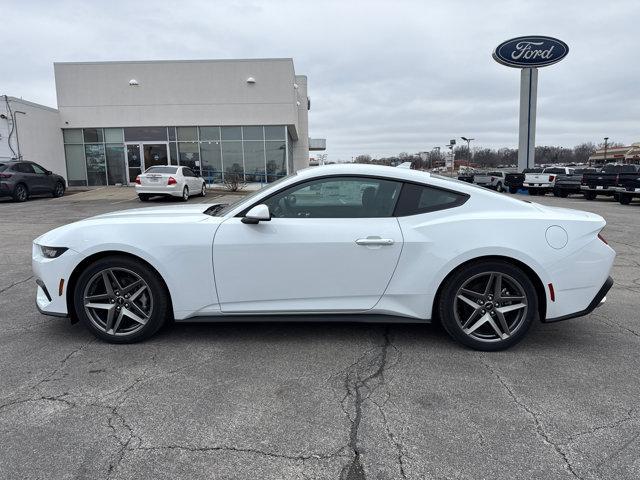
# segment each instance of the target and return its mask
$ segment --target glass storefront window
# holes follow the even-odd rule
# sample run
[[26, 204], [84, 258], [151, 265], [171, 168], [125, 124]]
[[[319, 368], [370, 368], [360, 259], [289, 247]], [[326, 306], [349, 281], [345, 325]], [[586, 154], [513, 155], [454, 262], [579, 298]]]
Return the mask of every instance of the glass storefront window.
[[176, 139], [176, 127], [172, 126], [171, 127], [167, 127], [169, 141], [175, 141]]
[[125, 141], [167, 141], [167, 127], [125, 127], [124, 130]]
[[106, 144], [107, 179], [108, 185], [126, 184], [125, 159], [124, 147], [122, 144], [116, 145], [112, 145]]
[[247, 126], [243, 128], [243, 140], [264, 140], [263, 128], [262, 126]]
[[105, 143], [123, 143], [123, 132], [122, 128], [104, 128], [104, 139]]
[[63, 129], [63, 135], [64, 143], [73, 144], [71, 143], [79, 144], [83, 143], [82, 129]]
[[169, 144], [170, 164], [173, 165], [178, 165], [178, 161], [177, 146], [176, 142], [170, 142]]
[[103, 130], [100, 128], [92, 128], [90, 129], [83, 129], [84, 137], [84, 143], [103, 143]]
[[103, 144], [87, 144], [85, 147], [85, 152], [87, 171], [87, 180], [89, 186], [97, 186], [106, 185], [106, 169], [105, 150]]
[[264, 126], [265, 134], [265, 138], [268, 140], [285, 140], [285, 126]]
[[198, 140], [196, 127], [177, 127], [177, 141], [196, 141]]
[[67, 171], [67, 178], [69, 186], [86, 186], [87, 183], [86, 178], [86, 171], [83, 145], [64, 145]]
[[199, 127], [200, 141], [213, 140], [220, 140], [220, 127]]
[[178, 144], [179, 164], [191, 168], [197, 175], [200, 170], [196, 163], [200, 161], [199, 154], [199, 146], [197, 142], [179, 142]]
[[222, 142], [222, 159], [225, 172], [244, 173], [242, 142], [238, 141], [228, 141], [226, 142]]
[[221, 146], [220, 142], [213, 141], [211, 142], [203, 142], [200, 144], [201, 162], [202, 175], [208, 183], [220, 183], [222, 180], [222, 165]]
[[284, 141], [265, 141], [266, 151], [266, 159], [267, 181], [270, 182], [274, 181], [286, 175], [287, 170], [286, 167], [286, 147]]
[[221, 127], [222, 140], [242, 140], [242, 132], [241, 127]]
[[265, 173], [265, 150], [263, 141], [244, 141], [244, 148], [245, 181], [249, 182], [258, 182], [262, 183], [266, 182]]

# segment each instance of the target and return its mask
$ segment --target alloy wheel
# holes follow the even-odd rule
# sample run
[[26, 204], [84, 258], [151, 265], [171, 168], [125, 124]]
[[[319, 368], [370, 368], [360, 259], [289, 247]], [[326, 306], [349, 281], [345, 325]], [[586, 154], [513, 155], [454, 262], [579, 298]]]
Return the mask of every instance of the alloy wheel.
[[498, 272], [492, 271], [481, 273], [472, 277], [462, 284], [456, 294], [454, 302], [454, 313], [455, 319], [465, 334], [477, 340], [485, 342], [494, 342], [509, 339], [522, 325], [526, 317], [528, 305], [526, 296], [523, 286], [511, 276]]
[[204, 197], [206, 196], [206, 187], [204, 183], [202, 186], [201, 192], [201, 196]]
[[182, 197], [184, 201], [187, 201], [189, 198], [189, 192], [188, 187], [185, 186], [183, 190], [183, 195]]
[[54, 194], [57, 197], [61, 197], [64, 193], [64, 188], [62, 184], [57, 182]]
[[94, 326], [109, 335], [118, 336], [130, 335], [142, 329], [149, 320], [153, 312], [153, 295], [147, 282], [138, 274], [128, 269], [119, 267], [105, 269], [95, 274], [87, 283], [83, 295], [85, 313]]
[[15, 195], [16, 199], [20, 202], [25, 201], [27, 197], [27, 193], [26, 188], [22, 185], [21, 184], [16, 187], [15, 191]]

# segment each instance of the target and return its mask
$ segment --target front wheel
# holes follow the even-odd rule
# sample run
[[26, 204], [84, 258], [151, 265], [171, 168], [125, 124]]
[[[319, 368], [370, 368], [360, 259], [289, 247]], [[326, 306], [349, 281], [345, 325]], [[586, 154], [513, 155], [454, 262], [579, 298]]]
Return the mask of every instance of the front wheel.
[[111, 343], [133, 343], [150, 337], [163, 325], [168, 314], [168, 294], [164, 285], [157, 273], [144, 263], [125, 256], [109, 256], [98, 260], [86, 268], [79, 277], [74, 290], [74, 305], [76, 314], [97, 337]]
[[58, 181], [55, 186], [52, 194], [54, 198], [58, 198], [63, 196], [65, 191], [64, 184], [60, 181]]
[[187, 186], [186, 185], [183, 189], [181, 200], [185, 202], [188, 201], [189, 197], [189, 190]]
[[438, 308], [442, 325], [452, 338], [463, 344], [476, 350], [493, 351], [505, 349], [519, 342], [524, 337], [537, 313], [538, 301], [534, 286], [528, 276], [519, 268], [509, 263], [498, 261], [480, 261], [466, 266], [456, 272], [446, 280], [441, 293]]
[[206, 184], [204, 183], [203, 182], [199, 196], [204, 197], [206, 196]]
[[619, 203], [623, 205], [629, 205], [632, 199], [632, 196], [628, 194], [619, 194], [618, 199]]
[[29, 195], [28, 191], [25, 185], [21, 183], [17, 185], [16, 185], [14, 189], [13, 196], [14, 201], [19, 202], [23, 202], [27, 200]]
[[497, 182], [499, 183], [496, 186], [496, 190], [501, 193], [504, 192], [504, 188], [501, 182]]

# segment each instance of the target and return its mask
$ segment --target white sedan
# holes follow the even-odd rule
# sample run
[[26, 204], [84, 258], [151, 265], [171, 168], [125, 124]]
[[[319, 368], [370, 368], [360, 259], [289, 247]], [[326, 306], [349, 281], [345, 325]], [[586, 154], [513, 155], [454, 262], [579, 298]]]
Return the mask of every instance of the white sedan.
[[370, 321], [428, 322], [437, 317], [453, 339], [478, 350], [499, 350], [521, 341], [534, 319], [550, 322], [586, 315], [601, 303], [613, 282], [609, 275], [616, 254], [600, 235], [606, 221], [596, 214], [537, 205], [465, 183], [413, 170], [365, 165], [332, 165], [301, 171], [229, 205], [164, 206], [108, 213], [55, 229], [33, 241], [33, 268], [37, 284], [37, 306], [42, 313], [80, 320], [97, 336], [109, 342], [126, 343], [149, 338], [171, 317], [177, 322], [255, 319], [336, 319]]
[[141, 201], [148, 201], [151, 196], [169, 196], [180, 197], [183, 201], [187, 201], [192, 195], [206, 196], [206, 183], [204, 179], [193, 172], [190, 168], [182, 166], [151, 166], [144, 173], [137, 176], [135, 180], [135, 189], [138, 196]]

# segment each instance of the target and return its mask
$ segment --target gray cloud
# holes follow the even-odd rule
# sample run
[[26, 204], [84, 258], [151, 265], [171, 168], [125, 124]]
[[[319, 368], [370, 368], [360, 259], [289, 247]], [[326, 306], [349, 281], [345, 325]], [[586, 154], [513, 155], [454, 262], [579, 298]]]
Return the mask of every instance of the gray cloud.
[[519, 71], [499, 65], [490, 58], [493, 48], [503, 40], [526, 33], [556, 36], [570, 44], [570, 55], [560, 63], [540, 70], [537, 143], [571, 146], [584, 141], [599, 142], [604, 135], [625, 143], [640, 141], [640, 63], [636, 59], [640, 42], [634, 34], [640, 9], [638, 1], [489, 1], [386, 1], [201, 1], [197, 2], [119, 1], [90, 2], [2, 1], [4, 39], [1, 54], [0, 92], [56, 106], [52, 61], [223, 58], [293, 57], [297, 72], [308, 75], [311, 98], [310, 127], [312, 136], [327, 138], [329, 158], [345, 160], [363, 152], [378, 156], [431, 149], [461, 135], [475, 137], [477, 146], [516, 146], [517, 138]]

